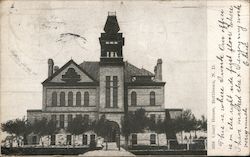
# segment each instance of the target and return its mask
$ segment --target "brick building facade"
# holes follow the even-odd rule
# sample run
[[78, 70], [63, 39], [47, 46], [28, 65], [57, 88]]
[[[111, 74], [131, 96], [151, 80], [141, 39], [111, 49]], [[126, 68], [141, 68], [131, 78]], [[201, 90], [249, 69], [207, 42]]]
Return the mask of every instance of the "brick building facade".
[[27, 119], [32, 122], [36, 119], [41, 119], [41, 117], [45, 117], [49, 119], [55, 119], [60, 127], [67, 127], [69, 121], [77, 115], [85, 116], [92, 120], [100, 118], [101, 115], [105, 115], [107, 119], [121, 125], [121, 119], [124, 117], [125, 111], [134, 111], [141, 108], [145, 109], [147, 116], [164, 119], [165, 118], [164, 89], [165, 83], [162, 79], [162, 60], [158, 58], [155, 68], [154, 73], [142, 68], [139, 68], [128, 62], [123, 62], [123, 51], [122, 47], [125, 45], [123, 34], [119, 32], [120, 29], [115, 14], [109, 14], [104, 28], [104, 32], [99, 39], [101, 49], [100, 54], [100, 62], [85, 61], [79, 64], [75, 63], [72, 59], [60, 68], [58, 66], [54, 66], [54, 61], [51, 59], [48, 60], [48, 78], [42, 83], [43, 87], [43, 95], [42, 110], [27, 110]]

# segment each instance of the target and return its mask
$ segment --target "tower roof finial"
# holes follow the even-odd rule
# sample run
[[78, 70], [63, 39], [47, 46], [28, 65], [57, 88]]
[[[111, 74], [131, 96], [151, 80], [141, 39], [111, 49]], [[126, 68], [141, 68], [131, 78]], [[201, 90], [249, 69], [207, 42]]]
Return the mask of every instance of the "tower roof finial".
[[116, 12], [110, 12], [109, 10], [108, 15], [109, 16], [116, 16]]

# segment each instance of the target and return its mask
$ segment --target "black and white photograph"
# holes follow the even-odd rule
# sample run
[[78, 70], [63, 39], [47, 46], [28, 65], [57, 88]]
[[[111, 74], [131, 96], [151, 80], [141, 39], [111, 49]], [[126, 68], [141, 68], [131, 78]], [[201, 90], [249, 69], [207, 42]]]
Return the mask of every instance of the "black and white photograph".
[[[206, 156], [208, 149], [208, 116], [209, 104], [208, 97], [211, 97], [209, 83], [208, 62], [208, 9], [206, 1], [65, 1], [33, 1], [0, 1], [1, 15], [1, 95], [0, 99], [1, 145], [1, 154], [5, 156], [12, 155], [49, 155], [93, 156], [126, 156], [130, 157], [149, 156], [175, 156], [191, 155]], [[219, 96], [214, 100], [223, 103]], [[228, 100], [225, 93], [224, 101]], [[217, 56], [220, 61], [224, 59]], [[218, 133], [219, 137], [225, 136]]]

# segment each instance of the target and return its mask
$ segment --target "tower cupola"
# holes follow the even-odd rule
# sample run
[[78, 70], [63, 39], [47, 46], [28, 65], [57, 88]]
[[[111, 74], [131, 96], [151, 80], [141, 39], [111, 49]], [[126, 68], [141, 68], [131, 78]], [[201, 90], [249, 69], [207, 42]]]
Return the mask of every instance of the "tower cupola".
[[123, 63], [123, 59], [122, 48], [124, 45], [124, 39], [121, 32], [120, 34], [119, 32], [120, 28], [117, 20], [116, 13], [114, 12], [108, 12], [108, 16], [104, 27], [104, 33], [101, 33], [101, 37], [99, 39], [100, 44], [101, 48], [101, 52], [100, 63], [103, 64], [107, 64], [105, 63], [112, 64], [119, 64]]

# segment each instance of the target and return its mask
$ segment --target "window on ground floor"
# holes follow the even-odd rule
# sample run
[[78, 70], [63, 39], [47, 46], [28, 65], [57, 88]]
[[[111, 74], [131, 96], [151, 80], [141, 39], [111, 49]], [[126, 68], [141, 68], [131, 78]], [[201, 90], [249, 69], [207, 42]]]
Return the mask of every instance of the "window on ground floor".
[[90, 143], [94, 143], [95, 141], [95, 134], [91, 134], [90, 137]]
[[156, 135], [155, 134], [151, 134], [150, 137], [150, 144], [156, 144]]
[[88, 139], [86, 134], [83, 134], [82, 143], [83, 145], [87, 145], [87, 141]]
[[54, 145], [55, 145], [56, 137], [57, 136], [53, 135], [51, 137], [51, 143], [49, 144]]
[[68, 117], [68, 125], [70, 125], [73, 119], [73, 118], [72, 114], [69, 114]]
[[67, 135], [67, 143], [66, 141], [67, 145], [71, 145], [71, 138], [72, 136], [71, 135]]
[[137, 134], [132, 134], [132, 145], [137, 144]]
[[59, 124], [60, 128], [64, 128], [64, 115], [60, 115], [60, 120]]
[[35, 145], [36, 145], [38, 140], [37, 141], [37, 136], [32, 136], [32, 144]]
[[83, 119], [87, 121], [89, 120], [89, 115], [88, 114], [84, 114]]

